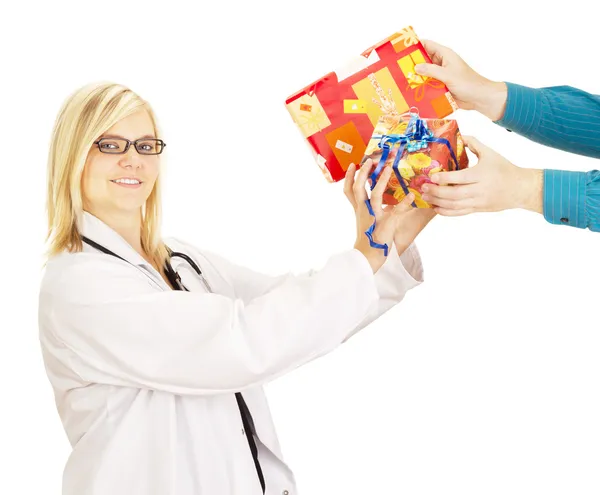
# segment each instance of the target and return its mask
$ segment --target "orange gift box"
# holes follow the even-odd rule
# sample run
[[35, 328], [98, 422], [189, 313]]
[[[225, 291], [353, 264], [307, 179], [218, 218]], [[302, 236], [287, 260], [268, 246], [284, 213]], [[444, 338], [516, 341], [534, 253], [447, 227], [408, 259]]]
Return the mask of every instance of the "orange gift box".
[[451, 114], [457, 107], [446, 86], [438, 80], [417, 75], [414, 70], [415, 64], [432, 62], [412, 28], [408, 27], [375, 45], [362, 53], [356, 66], [337, 72], [331, 72], [286, 99], [286, 107], [313, 151], [316, 161], [328, 181], [336, 182], [344, 178], [346, 170], [351, 163], [360, 163], [381, 114], [401, 116], [414, 107], [422, 118], [441, 119]]

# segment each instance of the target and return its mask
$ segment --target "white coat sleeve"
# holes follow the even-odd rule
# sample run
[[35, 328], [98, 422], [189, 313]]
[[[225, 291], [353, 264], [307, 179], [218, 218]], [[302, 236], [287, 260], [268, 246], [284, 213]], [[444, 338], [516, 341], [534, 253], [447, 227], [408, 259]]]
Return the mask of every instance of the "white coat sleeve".
[[158, 291], [137, 268], [103, 255], [82, 253], [49, 282], [42, 285], [39, 309], [41, 334], [55, 342], [53, 353], [80, 379], [87, 382], [150, 388], [178, 394], [211, 394], [237, 391], [263, 383], [285, 373], [338, 346], [370, 313], [379, 298], [375, 278], [365, 257], [356, 249], [331, 257], [323, 268], [307, 277], [288, 277], [282, 284], [249, 301], [201, 292]]
[[[376, 302], [368, 313], [354, 329], [346, 335], [344, 341], [362, 329], [402, 301], [409, 290], [421, 284], [424, 276], [421, 258], [416, 244], [412, 243], [403, 253], [400, 257], [395, 248], [390, 249], [387, 260], [374, 276], [378, 296]], [[270, 276], [253, 271], [245, 267], [235, 265], [212, 252], [208, 257], [204, 256], [191, 245], [179, 240], [175, 241], [181, 245], [197, 260], [204, 258], [213, 264], [217, 272], [225, 274], [237, 297], [248, 303], [254, 299], [298, 276], [290, 274], [279, 276]], [[314, 272], [310, 272], [302, 276], [309, 277]]]
[[423, 266], [419, 252], [414, 242], [399, 256], [395, 248], [390, 249], [387, 260], [375, 275], [376, 286], [378, 294], [378, 300], [364, 319], [346, 336], [346, 340], [401, 302], [409, 290], [421, 284], [424, 278]]

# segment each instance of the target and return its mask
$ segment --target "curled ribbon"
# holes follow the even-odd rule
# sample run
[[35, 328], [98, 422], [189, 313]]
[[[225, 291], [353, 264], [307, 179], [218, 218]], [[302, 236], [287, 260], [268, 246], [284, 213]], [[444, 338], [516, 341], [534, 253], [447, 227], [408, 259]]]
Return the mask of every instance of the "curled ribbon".
[[[373, 223], [365, 233], [368, 238], [371, 247], [379, 249], [383, 249], [385, 258], [388, 256], [388, 248], [387, 244], [382, 244], [375, 242], [372, 235], [376, 225], [376, 220], [374, 220]], [[369, 198], [365, 202], [371, 216], [375, 217]]]
[[[399, 171], [399, 164], [405, 150], [408, 152], [414, 152], [428, 147], [430, 143], [441, 143], [448, 147], [454, 166], [454, 170], [458, 170], [458, 161], [449, 141], [447, 139], [434, 136], [432, 131], [429, 129], [425, 120], [420, 118], [418, 114], [411, 112], [406, 132], [402, 134], [378, 135], [373, 135], [372, 139], [379, 139], [378, 145], [383, 151], [377, 166], [370, 176], [371, 182], [371, 191], [377, 183], [377, 178], [381, 172], [392, 148], [397, 146], [398, 150], [392, 166], [393, 171], [405, 194], [409, 194], [408, 186]], [[387, 244], [382, 245], [373, 241], [372, 234], [376, 224], [375, 220], [372, 225], [365, 233], [369, 239], [371, 247], [382, 249], [387, 257], [388, 248]], [[373, 217], [375, 216], [368, 198], [366, 202], [369, 212]], [[416, 208], [416, 203], [413, 201], [412, 206]]]

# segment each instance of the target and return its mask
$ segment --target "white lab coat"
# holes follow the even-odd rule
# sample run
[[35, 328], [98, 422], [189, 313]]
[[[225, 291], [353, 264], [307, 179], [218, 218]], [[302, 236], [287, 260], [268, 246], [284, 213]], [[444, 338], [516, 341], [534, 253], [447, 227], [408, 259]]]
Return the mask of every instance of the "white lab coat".
[[40, 339], [47, 373], [54, 390], [58, 411], [73, 449], [63, 474], [63, 495], [258, 495], [262, 492], [234, 394], [241, 390], [254, 420], [259, 457], [266, 483], [266, 495], [297, 494], [293, 473], [283, 459], [262, 385], [329, 351], [403, 299], [406, 291], [422, 282], [422, 267], [417, 249], [413, 244], [400, 258], [393, 248], [383, 268], [375, 276], [363, 255], [355, 249], [331, 257], [321, 270], [300, 276], [270, 277], [253, 272], [174, 239], [166, 241], [171, 249], [189, 254], [200, 266], [214, 293], [210, 293], [186, 261], [174, 257], [172, 263], [190, 292], [172, 291], [159, 274], [114, 231], [94, 216], [85, 213], [79, 231], [132, 263], [102, 253], [84, 244], [84, 252], [59, 254], [48, 262], [41, 286], [39, 305]]

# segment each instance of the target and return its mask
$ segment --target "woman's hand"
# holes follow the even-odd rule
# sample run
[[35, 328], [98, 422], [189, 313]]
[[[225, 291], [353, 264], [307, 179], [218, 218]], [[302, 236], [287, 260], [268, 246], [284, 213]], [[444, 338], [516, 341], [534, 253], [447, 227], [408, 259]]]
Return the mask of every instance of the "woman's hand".
[[382, 203], [382, 196], [391, 175], [392, 169], [388, 165], [383, 169], [371, 194], [370, 201], [375, 218], [370, 214], [366, 202], [368, 198], [366, 187], [367, 180], [373, 167], [373, 161], [369, 159], [364, 164], [356, 175], [356, 165], [351, 164], [346, 173], [344, 187], [344, 192], [354, 209], [356, 217], [357, 235], [354, 247], [366, 257], [375, 273], [382, 266], [386, 259], [383, 250], [371, 247], [369, 240], [365, 233], [375, 221], [376, 225], [372, 235], [374, 243], [387, 244], [390, 249], [396, 233], [400, 225], [403, 215], [412, 209], [411, 204], [414, 200], [414, 194], [410, 194], [397, 205], [383, 208]]
[[394, 235], [394, 242], [398, 255], [401, 256], [404, 252], [414, 241], [418, 235], [432, 219], [436, 216], [436, 212], [431, 208], [413, 208], [404, 215], [403, 215]]

